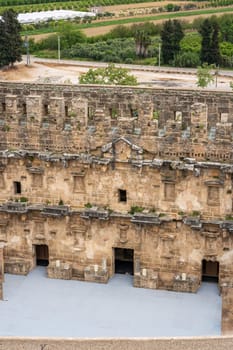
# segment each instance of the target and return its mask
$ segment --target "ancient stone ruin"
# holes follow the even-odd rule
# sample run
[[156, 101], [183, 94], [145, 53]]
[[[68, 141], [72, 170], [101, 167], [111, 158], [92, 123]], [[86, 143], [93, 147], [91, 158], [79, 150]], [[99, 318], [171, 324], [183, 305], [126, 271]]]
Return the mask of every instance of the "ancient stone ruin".
[[38, 264], [45, 264], [50, 278], [73, 279], [106, 283], [115, 272], [134, 274], [134, 287], [152, 288], [186, 292], [196, 292], [205, 278], [215, 279], [223, 296], [223, 332], [231, 331], [233, 318], [232, 300], [233, 274], [233, 219], [232, 206], [233, 152], [232, 148], [233, 94], [227, 92], [170, 90], [142, 88], [0, 83], [0, 286], [2, 286], [3, 272], [25, 275]]

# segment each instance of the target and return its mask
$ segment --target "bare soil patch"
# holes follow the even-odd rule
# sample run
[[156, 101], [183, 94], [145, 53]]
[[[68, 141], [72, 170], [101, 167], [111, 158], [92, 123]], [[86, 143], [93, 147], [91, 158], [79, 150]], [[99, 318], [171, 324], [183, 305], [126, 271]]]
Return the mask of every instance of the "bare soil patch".
[[31, 79], [31, 78], [34, 74], [35, 67], [33, 66], [27, 67], [24, 63], [20, 63], [13, 68], [3, 69], [5, 70], [0, 70], [0, 80], [13, 81], [17, 81]]
[[102, 7], [103, 11], [112, 12], [118, 12], [122, 10], [132, 9], [147, 8], [157, 8], [165, 6], [168, 4], [172, 3], [176, 5], [182, 5], [182, 6], [188, 3], [192, 3], [199, 7], [199, 5], [203, 6], [209, 2], [200, 2], [180, 1], [160, 1], [158, 2], [148, 2], [144, 3], [128, 4], [114, 5], [110, 6], [106, 6]]
[[39, 42], [40, 40], [45, 39], [50, 36], [53, 35], [57, 34], [56, 33], [56, 32], [52, 33], [47, 33], [32, 35], [28, 36], [31, 38], [29, 39], [34, 39], [35, 42]]
[[21, 62], [12, 69], [0, 70], [0, 80], [7, 81], [26, 81], [31, 82], [35, 81], [43, 83], [71, 83], [73, 84], [78, 83], [78, 77], [89, 69], [88, 65], [84, 67], [76, 65], [69, 64], [69, 63], [65, 65], [58, 63], [33, 62], [30, 66], [26, 66], [25, 62]]

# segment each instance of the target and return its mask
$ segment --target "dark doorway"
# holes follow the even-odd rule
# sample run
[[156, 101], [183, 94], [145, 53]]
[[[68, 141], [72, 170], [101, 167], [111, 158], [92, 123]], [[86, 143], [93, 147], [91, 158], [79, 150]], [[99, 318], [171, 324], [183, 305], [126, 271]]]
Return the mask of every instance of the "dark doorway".
[[219, 262], [208, 261], [204, 259], [203, 261], [202, 259], [202, 281], [217, 282], [218, 284], [219, 276]]
[[14, 186], [14, 193], [17, 194], [21, 194], [21, 183], [17, 181], [15, 181], [13, 182]]
[[124, 274], [128, 274], [133, 275], [134, 273], [134, 262], [133, 264], [134, 258], [134, 250], [132, 249], [115, 248], [114, 250], [115, 256], [115, 273]]
[[49, 255], [48, 246], [46, 245], [37, 245], [35, 246], [36, 252], [36, 264], [39, 266], [48, 266], [49, 264]]
[[120, 202], [127, 202], [127, 194], [126, 190], [119, 189], [118, 191], [119, 199]]

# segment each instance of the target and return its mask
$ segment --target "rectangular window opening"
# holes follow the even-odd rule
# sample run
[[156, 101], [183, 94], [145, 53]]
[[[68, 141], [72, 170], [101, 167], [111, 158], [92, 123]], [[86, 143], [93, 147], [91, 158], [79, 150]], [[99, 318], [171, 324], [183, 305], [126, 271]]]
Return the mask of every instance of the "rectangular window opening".
[[180, 122], [181, 124], [182, 120], [182, 112], [180, 111], [175, 111], [174, 114], [174, 119], [176, 122]]
[[94, 117], [94, 108], [89, 106], [88, 107], [88, 119], [92, 120]]
[[14, 193], [17, 194], [21, 194], [21, 183], [17, 181], [14, 181], [13, 185], [14, 183]]
[[111, 119], [117, 118], [117, 112], [116, 108], [109, 108], [109, 111]]
[[26, 103], [23, 103], [22, 108], [24, 117], [25, 115], [26, 117], [27, 112]]
[[65, 117], [68, 117], [69, 115], [69, 109], [67, 105], [65, 105]]
[[119, 200], [121, 202], [127, 202], [127, 191], [125, 190], [120, 189], [118, 190]]
[[44, 116], [48, 116], [49, 114], [49, 108], [48, 104], [44, 104], [43, 107], [43, 112]]

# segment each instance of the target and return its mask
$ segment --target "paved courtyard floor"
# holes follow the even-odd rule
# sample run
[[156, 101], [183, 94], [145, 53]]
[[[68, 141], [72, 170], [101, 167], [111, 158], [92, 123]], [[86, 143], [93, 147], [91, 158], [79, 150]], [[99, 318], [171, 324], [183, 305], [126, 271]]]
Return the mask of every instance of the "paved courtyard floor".
[[23, 336], [76, 337], [150, 337], [220, 335], [221, 307], [221, 298], [218, 293], [217, 284], [203, 283], [197, 294], [180, 293], [136, 288], [132, 287], [133, 277], [124, 275], [115, 275], [107, 285], [86, 282], [57, 280], [47, 278], [45, 268], [37, 267], [27, 276], [5, 275], [4, 290], [4, 301], [0, 301], [0, 336]]

